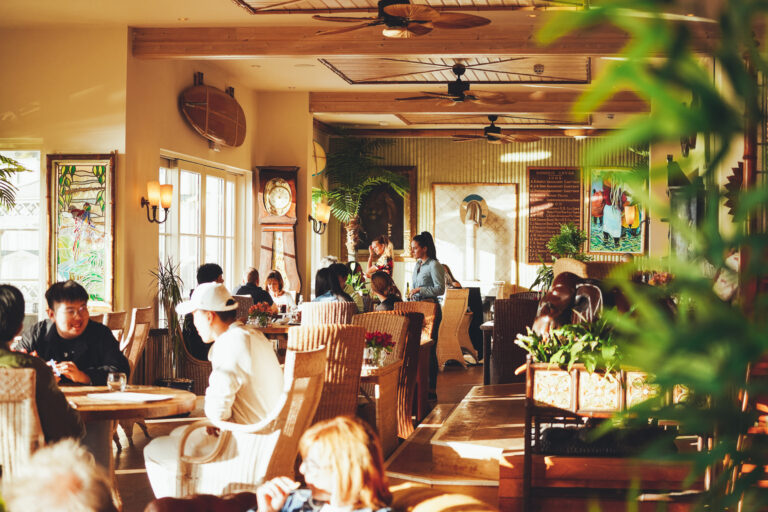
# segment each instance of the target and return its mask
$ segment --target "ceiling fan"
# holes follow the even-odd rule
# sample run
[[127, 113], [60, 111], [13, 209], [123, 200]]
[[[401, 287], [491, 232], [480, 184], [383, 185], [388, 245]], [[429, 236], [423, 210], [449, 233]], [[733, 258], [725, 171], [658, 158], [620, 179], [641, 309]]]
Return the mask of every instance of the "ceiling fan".
[[469, 141], [485, 139], [488, 143], [495, 144], [510, 143], [514, 142], [523, 143], [534, 142], [540, 140], [539, 136], [531, 134], [524, 134], [506, 135], [502, 134], [501, 128], [494, 124], [498, 117], [497, 115], [488, 115], [490, 125], [483, 129], [483, 135], [454, 135], [452, 139], [456, 142], [469, 142]]
[[470, 83], [461, 80], [461, 76], [465, 73], [466, 68], [462, 63], [457, 63], [452, 66], [451, 70], [457, 76], [456, 80], [452, 82], [448, 82], [448, 93], [440, 93], [425, 91], [420, 92], [426, 96], [421, 96], [401, 98], [395, 98], [399, 101], [406, 101], [432, 99], [440, 100], [439, 106], [451, 106], [466, 101], [472, 101], [480, 103], [499, 105], [507, 105], [512, 103], [504, 93], [484, 91], [470, 91]]
[[325, 21], [357, 24], [346, 27], [318, 31], [315, 35], [327, 35], [348, 32], [372, 26], [384, 25], [383, 36], [397, 38], [407, 38], [424, 35], [430, 32], [435, 28], [446, 29], [462, 29], [480, 27], [490, 23], [489, 19], [473, 15], [451, 12], [441, 12], [427, 5], [411, 4], [406, 0], [379, 0], [378, 5], [378, 17], [361, 17], [329, 16], [313, 15], [314, 19]]

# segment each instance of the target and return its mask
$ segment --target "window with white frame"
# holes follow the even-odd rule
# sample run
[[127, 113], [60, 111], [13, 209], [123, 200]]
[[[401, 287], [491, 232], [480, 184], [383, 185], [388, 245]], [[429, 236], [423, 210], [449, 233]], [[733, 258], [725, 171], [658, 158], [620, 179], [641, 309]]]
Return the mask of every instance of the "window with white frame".
[[41, 207], [41, 153], [37, 151], [3, 150], [0, 154], [18, 162], [31, 171], [12, 174], [8, 180], [16, 189], [16, 199], [15, 206], [8, 210], [0, 206], [0, 282], [15, 285], [24, 294], [26, 314], [39, 314], [45, 285], [44, 264], [46, 260], [44, 242], [42, 236], [45, 231], [43, 227], [44, 217]]
[[226, 286], [233, 294], [241, 283], [248, 245], [246, 237], [247, 209], [246, 192], [248, 185], [245, 175], [178, 159], [173, 160], [161, 158], [159, 173], [159, 183], [174, 185], [174, 197], [168, 220], [160, 225], [159, 244], [159, 259], [164, 262], [170, 257], [179, 265], [180, 275], [184, 283], [184, 297], [197, 285], [196, 276], [197, 268], [204, 263], [217, 263], [222, 267]]

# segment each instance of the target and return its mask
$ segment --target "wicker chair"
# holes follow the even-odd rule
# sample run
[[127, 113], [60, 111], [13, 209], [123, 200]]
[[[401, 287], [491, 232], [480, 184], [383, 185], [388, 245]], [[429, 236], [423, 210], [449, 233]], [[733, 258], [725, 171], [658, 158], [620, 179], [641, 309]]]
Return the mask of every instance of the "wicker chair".
[[[283, 401], [269, 416], [259, 423], [250, 426], [223, 421], [200, 420], [187, 427], [181, 437], [176, 497], [199, 493], [219, 495], [246, 490], [253, 490], [263, 481], [278, 476], [293, 475], [300, 437], [311, 423], [323, 391], [323, 381], [326, 364], [326, 349], [322, 345], [313, 350], [299, 351], [288, 350], [285, 363]], [[186, 442], [193, 430], [215, 425], [222, 430], [211, 453], [198, 457], [184, 454]]]
[[522, 382], [526, 379], [524, 374], [518, 376], [514, 375], [515, 369], [525, 363], [526, 352], [514, 343], [518, 333], [526, 333], [526, 328], [532, 325], [536, 315], [540, 296], [539, 292], [525, 292], [513, 295], [508, 299], [497, 299], [495, 303], [494, 328], [490, 353], [485, 356], [490, 358], [490, 384], [500, 384], [514, 382]]
[[386, 365], [401, 359], [404, 351], [408, 326], [407, 318], [402, 316], [387, 314], [387, 312], [373, 312], [354, 315], [351, 323], [365, 328], [366, 332], [373, 332], [378, 331], [392, 335], [392, 340], [395, 344], [394, 349], [386, 355], [383, 364]]
[[398, 438], [407, 439], [414, 430], [413, 414], [420, 346], [424, 318], [423, 314], [414, 312], [392, 311], [383, 314], [400, 315], [408, 317], [408, 326], [405, 344], [402, 357], [403, 361], [399, 376], [397, 391], [397, 412]]
[[564, 272], [570, 272], [582, 278], [587, 278], [587, 267], [586, 263], [570, 258], [558, 258], [553, 264], [553, 276], [555, 277]]
[[301, 326], [337, 324], [350, 324], [353, 316], [358, 312], [356, 304], [352, 302], [308, 302], [301, 306]]
[[193, 386], [192, 391], [197, 395], [204, 395], [208, 386], [210, 375], [212, 371], [212, 365], [210, 361], [197, 359], [190, 353], [185, 342], [183, 342], [183, 335], [179, 326], [179, 334], [182, 338], [178, 375], [184, 378], [188, 378], [193, 380]]
[[233, 298], [238, 304], [237, 312], [236, 316], [237, 320], [241, 321], [245, 324], [247, 321], [250, 307], [254, 305], [253, 297], [249, 295], [234, 295]]
[[394, 310], [397, 311], [421, 313], [424, 317], [422, 331], [422, 339], [427, 339], [429, 340], [436, 339], [436, 333], [434, 333], [434, 325], [437, 312], [437, 304], [426, 301], [406, 301], [402, 302], [398, 302], [394, 304]]
[[12, 478], [16, 468], [24, 465], [34, 451], [45, 443], [37, 411], [35, 399], [35, 391], [36, 375], [34, 369], [10, 369], [2, 368], [0, 372], [0, 468], [2, 472], [2, 477], [5, 482]]
[[[121, 345], [121, 350], [128, 360], [131, 371], [128, 382], [129, 384], [133, 384], [137, 383], [135, 370], [138, 362], [144, 351], [149, 335], [149, 333], [154, 316], [152, 307], [146, 307], [144, 308], [133, 308], [131, 314], [131, 321], [129, 329], [124, 341]], [[145, 422], [142, 420], [135, 421], [130, 419], [128, 420], [120, 420], [119, 425], [123, 430], [129, 442], [129, 446], [133, 446], [132, 434], [134, 424], [138, 424], [145, 436], [150, 438]], [[116, 431], [113, 437], [120, 451], [121, 447]]]
[[[459, 330], [463, 323], [467, 309], [469, 289], [446, 289], [443, 307], [443, 317], [439, 327], [437, 346], [437, 354], [438, 368], [442, 370], [449, 360], [454, 360], [466, 367], [459, 339]], [[469, 318], [466, 322], [467, 329], [469, 325]]]
[[330, 324], [289, 328], [287, 346], [289, 350], [313, 350], [321, 346], [327, 346], [327, 363], [325, 373], [323, 392], [312, 423], [342, 415], [355, 415], [363, 357], [365, 327], [351, 325]]
[[121, 344], [121, 350], [123, 350], [122, 338], [125, 331], [126, 315], [125, 310], [120, 312], [110, 312], [104, 313], [102, 323], [110, 329], [118, 342]]
[[586, 277], [592, 279], [603, 280], [607, 278], [610, 272], [617, 266], [622, 264], [618, 262], [594, 261], [586, 262]]
[[103, 324], [104, 317], [104, 313], [100, 313], [96, 314], [90, 314], [89, 316], [89, 320], [101, 324]]

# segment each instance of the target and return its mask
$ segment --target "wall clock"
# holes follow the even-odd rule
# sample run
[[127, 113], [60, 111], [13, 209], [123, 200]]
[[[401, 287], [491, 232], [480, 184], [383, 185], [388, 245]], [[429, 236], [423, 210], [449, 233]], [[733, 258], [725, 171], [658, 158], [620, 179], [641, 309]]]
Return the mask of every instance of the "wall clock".
[[285, 290], [297, 291], [301, 289], [301, 281], [296, 260], [295, 226], [297, 221], [296, 211], [297, 183], [298, 167], [272, 166], [261, 166], [256, 168], [258, 172], [258, 179], [254, 181], [254, 192], [257, 197], [261, 230], [261, 239], [259, 255], [259, 273], [263, 283], [271, 270], [278, 270], [283, 275]]

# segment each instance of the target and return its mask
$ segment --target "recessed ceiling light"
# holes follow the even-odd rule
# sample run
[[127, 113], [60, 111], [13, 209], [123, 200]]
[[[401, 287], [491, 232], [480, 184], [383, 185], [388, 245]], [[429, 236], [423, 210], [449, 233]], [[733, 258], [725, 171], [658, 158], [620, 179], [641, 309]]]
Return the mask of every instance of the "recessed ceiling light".
[[178, 17], [177, 20], [178, 21], [184, 22], [189, 21], [189, 18], [187, 17]]

